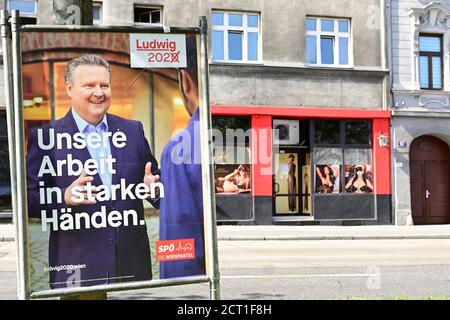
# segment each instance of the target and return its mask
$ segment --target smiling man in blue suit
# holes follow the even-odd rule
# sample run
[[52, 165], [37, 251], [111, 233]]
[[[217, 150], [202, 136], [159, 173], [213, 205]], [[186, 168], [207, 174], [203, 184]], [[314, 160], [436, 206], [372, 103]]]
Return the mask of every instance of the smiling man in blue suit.
[[[155, 207], [159, 207], [158, 193], [151, 198], [145, 195], [139, 198], [132, 195], [139, 193], [137, 184], [151, 186], [159, 181], [158, 163], [152, 154], [141, 123], [137, 121], [129, 120], [107, 113], [111, 103], [111, 71], [107, 61], [96, 55], [83, 55], [68, 61], [65, 72], [66, 91], [71, 101], [71, 108], [63, 118], [30, 132], [28, 144], [27, 164], [28, 212], [30, 217], [42, 218], [43, 229], [50, 228], [49, 249], [49, 264], [50, 288], [58, 288], [99, 285], [125, 281], [151, 280], [152, 276], [150, 250], [144, 216], [143, 198], [147, 198]], [[64, 134], [78, 142], [78, 147], [56, 146], [57, 137]], [[69, 157], [86, 165], [80, 174], [74, 175], [69, 168]], [[62, 191], [50, 200], [42, 189], [56, 187]], [[57, 168], [57, 163], [67, 164], [64, 170], [55, 174], [47, 168], [51, 165]], [[93, 174], [92, 164], [110, 163]], [[121, 184], [134, 186], [124, 194]], [[87, 143], [83, 149], [83, 142], [76, 138], [82, 136]], [[94, 189], [88, 190], [90, 186], [100, 187], [104, 190]], [[119, 143], [114, 140], [115, 135], [119, 136]], [[55, 147], [51, 147], [52, 134]]]

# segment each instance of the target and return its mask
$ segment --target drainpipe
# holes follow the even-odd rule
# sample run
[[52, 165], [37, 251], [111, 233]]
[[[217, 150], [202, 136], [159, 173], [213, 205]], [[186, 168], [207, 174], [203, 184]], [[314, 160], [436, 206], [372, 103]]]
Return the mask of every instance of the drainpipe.
[[[384, 10], [386, 18], [385, 31], [386, 29], [387, 49], [386, 53], [387, 55], [387, 63], [386, 67], [389, 71], [389, 88], [386, 94], [386, 109], [390, 111], [392, 104], [393, 99], [394, 101], [394, 96], [392, 91], [394, 80], [394, 70], [392, 60], [393, 55], [392, 36], [392, 15], [391, 0], [380, 0], [384, 2], [385, 8]], [[391, 176], [391, 213], [392, 223], [396, 225], [396, 182], [395, 161], [394, 152], [395, 148], [394, 133], [393, 122], [391, 117], [390, 126], [390, 148], [391, 152], [390, 156]], [[393, 115], [391, 111], [391, 116]]]

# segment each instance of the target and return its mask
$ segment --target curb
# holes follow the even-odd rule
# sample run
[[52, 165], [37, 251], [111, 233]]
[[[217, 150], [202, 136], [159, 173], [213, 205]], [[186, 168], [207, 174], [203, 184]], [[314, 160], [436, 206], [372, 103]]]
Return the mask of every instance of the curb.
[[403, 240], [414, 239], [418, 240], [439, 239], [450, 239], [450, 235], [419, 235], [403, 236], [398, 236], [312, 236], [308, 237], [292, 236], [277, 237], [269, 236], [257, 236], [251, 237], [247, 236], [243, 237], [236, 236], [224, 237], [219, 237], [218, 240], [221, 241], [290, 241], [305, 240], [309, 241], [314, 240]]
[[[303, 240], [307, 241], [322, 240], [385, 240], [419, 240], [442, 239], [450, 239], [450, 235], [413, 235], [411, 236], [312, 236], [308, 237], [290, 236], [279, 237], [273, 236], [257, 236], [251, 237], [247, 236], [243, 237], [235, 236], [223, 237], [219, 237], [217, 241], [294, 241]], [[0, 237], [0, 242], [15, 242], [15, 237]]]

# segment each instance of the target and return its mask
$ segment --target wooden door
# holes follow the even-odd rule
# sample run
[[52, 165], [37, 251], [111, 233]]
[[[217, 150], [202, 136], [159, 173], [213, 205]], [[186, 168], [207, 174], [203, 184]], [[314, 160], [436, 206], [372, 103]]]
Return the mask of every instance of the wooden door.
[[418, 225], [423, 224], [445, 224], [450, 222], [449, 213], [449, 148], [446, 143], [434, 137], [428, 136], [422, 136], [413, 141], [410, 150], [411, 201], [411, 205], [414, 224]]

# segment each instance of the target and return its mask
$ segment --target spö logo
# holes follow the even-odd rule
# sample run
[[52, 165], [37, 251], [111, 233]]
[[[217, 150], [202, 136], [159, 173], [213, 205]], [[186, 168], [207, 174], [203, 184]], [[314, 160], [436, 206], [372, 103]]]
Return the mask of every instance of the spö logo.
[[195, 259], [195, 243], [194, 239], [177, 239], [173, 240], [158, 241], [156, 242], [157, 260], [160, 261], [167, 261], [188, 260]]

